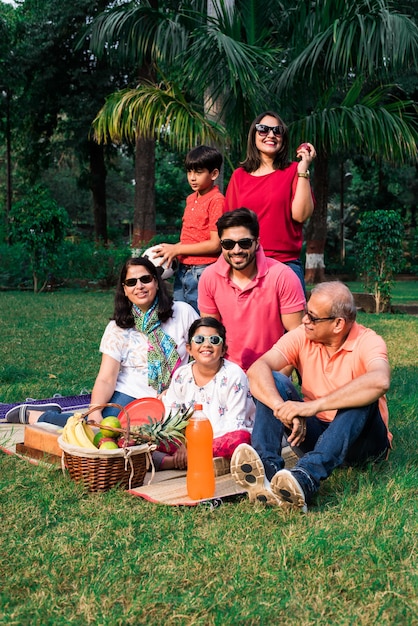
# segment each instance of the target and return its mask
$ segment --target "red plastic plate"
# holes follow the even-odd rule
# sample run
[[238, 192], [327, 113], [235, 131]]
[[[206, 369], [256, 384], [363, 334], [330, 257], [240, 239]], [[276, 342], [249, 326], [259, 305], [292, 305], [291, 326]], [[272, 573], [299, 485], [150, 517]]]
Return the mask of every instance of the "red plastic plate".
[[[165, 415], [165, 407], [162, 401], [157, 398], [151, 397], [144, 397], [130, 402], [125, 408], [129, 413], [130, 421], [131, 425], [138, 425], [149, 422], [149, 417], [156, 421], [161, 421]], [[127, 419], [125, 413], [121, 411], [118, 418], [123, 428], [127, 427]]]

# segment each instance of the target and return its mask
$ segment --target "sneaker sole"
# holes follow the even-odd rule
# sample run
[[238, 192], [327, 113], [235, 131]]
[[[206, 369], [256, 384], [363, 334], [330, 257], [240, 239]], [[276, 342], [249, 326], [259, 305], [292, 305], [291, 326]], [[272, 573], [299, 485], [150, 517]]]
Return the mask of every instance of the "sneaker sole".
[[306, 514], [307, 510], [307, 507], [304, 494], [301, 488], [294, 477], [289, 470], [281, 470], [271, 479], [271, 488], [273, 492], [281, 501], [283, 506], [287, 508], [300, 511]]
[[256, 452], [252, 448], [246, 444], [242, 444], [235, 451], [231, 460], [231, 474], [236, 483], [243, 487], [247, 491], [250, 502], [260, 502], [266, 505], [271, 505], [276, 506], [281, 504], [281, 500], [265, 487], [264, 480], [264, 467]]

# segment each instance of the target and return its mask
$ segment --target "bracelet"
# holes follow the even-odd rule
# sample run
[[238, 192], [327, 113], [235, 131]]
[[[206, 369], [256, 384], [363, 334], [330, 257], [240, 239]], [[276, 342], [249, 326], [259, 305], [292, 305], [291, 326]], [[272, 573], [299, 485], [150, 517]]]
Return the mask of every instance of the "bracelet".
[[310, 179], [310, 173], [308, 169], [306, 172], [298, 172], [298, 177], [309, 179]]

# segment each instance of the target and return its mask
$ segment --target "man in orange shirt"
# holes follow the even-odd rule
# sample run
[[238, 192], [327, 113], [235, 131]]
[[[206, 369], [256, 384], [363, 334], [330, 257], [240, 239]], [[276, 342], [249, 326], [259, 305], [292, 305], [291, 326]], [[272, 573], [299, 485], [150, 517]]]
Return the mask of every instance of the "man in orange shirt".
[[[320, 481], [326, 479], [335, 468], [344, 464], [357, 465], [386, 458], [393, 437], [388, 429], [388, 413], [385, 395], [390, 386], [390, 372], [385, 341], [372, 330], [356, 323], [356, 308], [352, 294], [344, 284], [335, 281], [318, 284], [313, 290], [301, 326], [287, 333], [264, 355], [253, 364], [248, 371], [251, 393], [258, 400], [251, 447], [246, 444], [238, 446], [231, 460], [231, 471], [236, 481], [248, 491], [250, 499], [306, 511], [307, 505], [319, 488]], [[285, 469], [281, 451], [282, 436], [285, 432], [291, 446], [297, 446], [304, 454], [290, 471]], [[278, 372], [288, 365], [293, 365], [301, 374], [303, 401], [289, 379]]]

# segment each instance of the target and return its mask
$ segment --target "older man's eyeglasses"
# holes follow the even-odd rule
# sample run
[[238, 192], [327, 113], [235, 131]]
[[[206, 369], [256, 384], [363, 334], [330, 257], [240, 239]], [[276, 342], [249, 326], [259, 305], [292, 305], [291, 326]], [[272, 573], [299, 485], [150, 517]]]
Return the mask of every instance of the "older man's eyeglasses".
[[256, 124], [255, 127], [258, 133], [261, 137], [264, 137], [268, 135], [271, 130], [275, 136], [279, 136], [283, 135], [284, 131], [284, 127], [282, 125], [278, 125], [273, 127], [263, 124]]
[[314, 316], [310, 313], [306, 311], [304, 315], [307, 317], [310, 323], [315, 324], [321, 322], [335, 320], [337, 316], [321, 317], [323, 318]]

